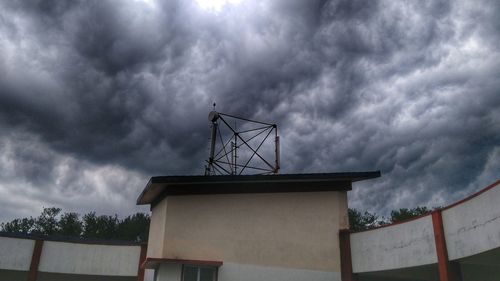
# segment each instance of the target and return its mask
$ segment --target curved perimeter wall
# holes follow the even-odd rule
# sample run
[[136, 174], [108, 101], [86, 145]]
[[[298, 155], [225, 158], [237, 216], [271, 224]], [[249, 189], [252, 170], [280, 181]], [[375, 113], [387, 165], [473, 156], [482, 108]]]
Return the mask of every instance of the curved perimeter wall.
[[438, 263], [436, 241], [440, 241], [440, 236], [444, 236], [445, 243], [444, 247], [450, 261], [466, 258], [500, 248], [500, 180], [493, 184], [473, 195], [459, 202], [425, 216], [405, 222], [382, 227], [376, 229], [350, 234], [350, 244], [353, 273], [359, 273], [398, 269], [420, 266]]
[[449, 259], [454, 260], [474, 255], [500, 247], [500, 186], [497, 181], [497, 184], [488, 189], [469, 200], [464, 201], [454, 205], [442, 211], [444, 231]]
[[381, 228], [370, 231], [355, 233], [351, 234], [351, 252], [354, 273], [385, 270], [431, 264], [437, 262], [432, 220], [430, 216], [426, 216], [409, 222]]
[[[48, 280], [74, 280], [83, 281], [98, 280], [131, 281], [153, 280], [149, 273], [144, 280], [144, 271], [139, 271], [139, 265], [142, 261], [141, 254], [145, 257], [146, 245], [122, 245], [82, 243], [63, 241], [45, 241], [36, 239], [0, 236], [0, 280], [18, 281], [35, 280], [41, 281]], [[40, 250], [37, 255], [37, 244]], [[37, 279], [32, 279], [34, 274]]]

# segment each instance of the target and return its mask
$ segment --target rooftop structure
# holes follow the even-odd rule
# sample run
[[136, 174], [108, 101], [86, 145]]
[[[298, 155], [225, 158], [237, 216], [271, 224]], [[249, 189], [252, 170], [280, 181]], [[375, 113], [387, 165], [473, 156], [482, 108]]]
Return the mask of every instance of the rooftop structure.
[[137, 204], [154, 204], [165, 197], [171, 195], [218, 194], [259, 193], [298, 192], [331, 191], [346, 191], [351, 190], [353, 182], [380, 177], [380, 171], [373, 171], [369, 172], [326, 173], [298, 174], [264, 175], [249, 175], [205, 176], [166, 176], [152, 177], [137, 200]]
[[205, 175], [231, 175], [254, 174], [277, 174], [280, 168], [280, 155], [278, 130], [277, 126], [278, 125], [236, 116], [215, 111], [215, 102], [214, 105], [214, 111], [209, 112], [208, 119], [211, 123], [211, 140], [209, 157], [206, 161], [205, 171]]
[[380, 177], [378, 172], [359, 172], [312, 174], [254, 175], [200, 176], [180, 176], [152, 177], [137, 200], [137, 204], [151, 204], [152, 211], [148, 250], [144, 267], [155, 270], [156, 281], [193, 281], [308, 280], [341, 280], [341, 256], [338, 232], [348, 227], [347, 204], [347, 191], [351, 190], [353, 182]]

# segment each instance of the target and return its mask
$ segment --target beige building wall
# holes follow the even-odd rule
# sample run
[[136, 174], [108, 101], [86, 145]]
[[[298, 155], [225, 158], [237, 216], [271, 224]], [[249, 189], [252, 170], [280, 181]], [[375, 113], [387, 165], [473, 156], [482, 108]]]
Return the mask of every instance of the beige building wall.
[[[347, 207], [347, 193], [343, 191], [321, 192], [244, 194], [195, 195], [179, 196], [169, 196], [156, 206], [153, 210], [149, 244], [148, 257], [158, 257], [176, 259], [203, 260], [219, 260], [225, 263], [249, 264], [285, 268], [294, 268], [323, 271], [340, 271], [340, 256], [338, 236], [339, 229], [348, 228]], [[160, 256], [159, 249], [163, 249]]]
[[147, 257], [163, 257], [164, 247], [164, 238], [166, 219], [167, 204], [167, 200], [163, 200], [157, 204], [152, 210], [149, 233], [148, 241], [155, 241], [151, 244], [148, 244]]

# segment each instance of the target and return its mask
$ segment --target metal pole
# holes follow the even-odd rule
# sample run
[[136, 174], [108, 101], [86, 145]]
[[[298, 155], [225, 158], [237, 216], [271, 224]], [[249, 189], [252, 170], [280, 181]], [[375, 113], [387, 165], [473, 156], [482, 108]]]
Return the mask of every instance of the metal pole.
[[237, 132], [234, 137], [234, 162], [233, 160], [234, 164], [234, 175], [237, 175]]
[[235, 174], [232, 172], [234, 172], [234, 168], [236, 164], [234, 160], [235, 160], [234, 156], [235, 150], [234, 152], [235, 146], [235, 145], [233, 141], [231, 141], [231, 163], [229, 164], [230, 166], [231, 174]]
[[278, 130], [276, 125], [274, 125], [275, 133], [275, 166], [274, 173], [276, 173], [277, 174], [280, 168], [280, 145], [279, 141]]
[[[207, 173], [207, 171], [209, 176], [211, 174], [214, 162], [215, 147], [216, 143], [216, 138], [218, 130], [218, 125], [217, 121], [219, 117], [219, 113], [214, 110], [209, 113], [208, 118], [210, 122], [212, 122], [211, 142], [209, 159], [208, 161], [208, 165], [206, 173]], [[215, 108], [215, 104], [214, 102], [214, 106]]]
[[214, 161], [214, 157], [217, 131], [217, 130], [218, 125], [216, 121], [212, 122], [211, 142], [209, 161], [209, 165], [208, 169], [209, 175]]

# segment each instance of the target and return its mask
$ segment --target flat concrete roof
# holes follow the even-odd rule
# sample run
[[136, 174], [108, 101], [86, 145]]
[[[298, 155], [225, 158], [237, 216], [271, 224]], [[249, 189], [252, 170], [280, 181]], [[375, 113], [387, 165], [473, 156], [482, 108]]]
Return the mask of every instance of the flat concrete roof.
[[261, 193], [296, 192], [337, 191], [346, 191], [352, 189], [352, 182], [380, 177], [380, 171], [370, 171], [366, 172], [319, 173], [299, 174], [259, 175], [230, 175], [208, 176], [164, 176], [152, 177], [136, 201], [138, 205], [150, 204], [154, 205], [167, 196], [180, 195], [213, 194]]

